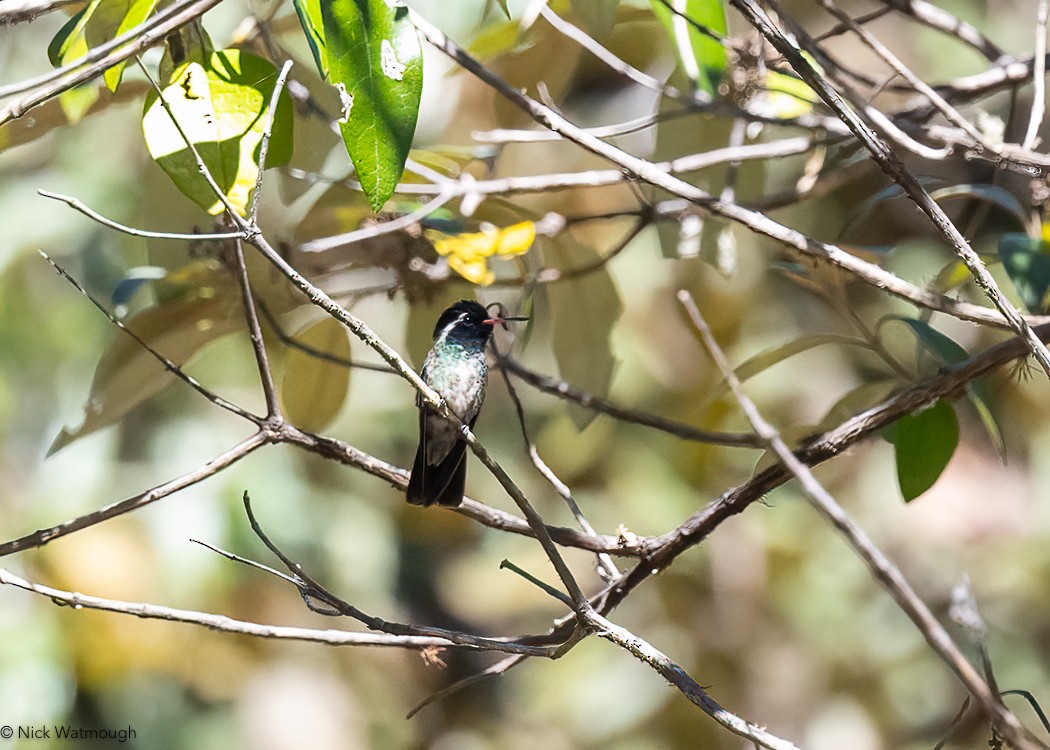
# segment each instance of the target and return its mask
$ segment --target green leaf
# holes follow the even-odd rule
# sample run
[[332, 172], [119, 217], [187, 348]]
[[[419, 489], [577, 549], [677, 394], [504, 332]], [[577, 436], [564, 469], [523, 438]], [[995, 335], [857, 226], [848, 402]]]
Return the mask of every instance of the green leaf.
[[62, 92], [59, 96], [60, 106], [69, 123], [74, 125], [80, 122], [92, 108], [100, 97], [98, 86], [91, 84], [86, 84], [77, 86]]
[[86, 46], [82, 41], [82, 31], [91, 13], [101, 0], [93, 0], [93, 2], [86, 6], [80, 11], [69, 18], [56, 34], [50, 43], [47, 52], [49, 60], [53, 67], [62, 67], [67, 53], [75, 46], [82, 46], [82, 50], [77, 57], [82, 56], [86, 51]]
[[[924, 321], [894, 316], [890, 319], [899, 320], [910, 327], [924, 346], [946, 365], [956, 364], [969, 358], [969, 355], [962, 346]], [[966, 392], [968, 401], [974, 406], [982, 425], [1000, 456], [1005, 456], [1005, 442], [1000, 428], [990, 408], [990, 395], [986, 383], [981, 380], [975, 380], [967, 385]]]
[[728, 33], [724, 0], [652, 0], [653, 12], [665, 27], [670, 37], [682, 70], [697, 88], [712, 96], [717, 96], [718, 86], [725, 74], [727, 66], [727, 54], [721, 42], [697, 28], [687, 18], [723, 37]]
[[[611, 333], [623, 310], [616, 287], [605, 266], [591, 273], [550, 284], [547, 289], [553, 331], [552, 338], [553, 351], [560, 375], [579, 388], [602, 397], [607, 397], [617, 361], [611, 350]], [[559, 261], [551, 264], [563, 269], [584, 267], [600, 261], [600, 254], [594, 249], [560, 237], [557, 244], [546, 256]], [[570, 414], [579, 429], [585, 429], [598, 413], [576, 406], [570, 406]]]
[[378, 212], [392, 194], [402, 174], [414, 134], [422, 88], [422, 59], [419, 38], [409, 19], [407, 6], [391, 0], [332, 0], [321, 5], [330, 78], [339, 93], [342, 104], [341, 132], [359, 179], [374, 211]]
[[[304, 430], [316, 432], [328, 426], [337, 415], [346, 400], [350, 376], [350, 368], [343, 364], [338, 364], [293, 347], [287, 357], [280, 395], [286, 416], [291, 423]], [[346, 328], [337, 320], [326, 317], [297, 332], [294, 337], [301, 343], [317, 351], [344, 360], [350, 360], [350, 344]]]
[[[67, 64], [85, 55], [90, 50], [110, 41], [142, 23], [156, 7], [160, 0], [93, 0], [83, 10], [71, 17], [54, 38], [48, 48], [49, 59], [56, 68]], [[119, 85], [126, 62], [121, 61], [105, 71], [104, 80], [108, 88], [115, 92]]]
[[905, 501], [909, 502], [927, 491], [936, 481], [950, 460], [958, 443], [959, 433], [958, 419], [952, 404], [940, 399], [930, 407], [920, 412], [905, 416], [883, 431], [884, 437], [894, 446], [899, 486]]
[[326, 54], [326, 47], [321, 9], [321, 0], [293, 0], [293, 4], [305, 34], [318, 69], [323, 79], [327, 79], [329, 75], [329, 69]]
[[[780, 345], [769, 348], [753, 356], [735, 368], [736, 377], [742, 382], [791, 357], [817, 347], [830, 344], [849, 345], [870, 348], [869, 344], [860, 338], [834, 334], [816, 334], [799, 338]], [[709, 404], [727, 394], [730, 389], [727, 381], [723, 380], [713, 388], [708, 397]]]
[[896, 320], [903, 323], [909, 327], [924, 346], [945, 364], [953, 364], [966, 360], [969, 356], [965, 349], [951, 338], [934, 328], [925, 321], [897, 316], [890, 316], [884, 320]]
[[[50, 446], [49, 456], [77, 439], [117, 422], [131, 410], [168, 387], [177, 378], [136, 341], [120, 331], [103, 353], [96, 368], [82, 423], [76, 427], [63, 429]], [[239, 328], [243, 323], [239, 298], [230, 278], [215, 279], [217, 286], [200, 289], [196, 295], [144, 310], [127, 321], [127, 327], [174, 363], [182, 365], [207, 344], [225, 334]]]
[[[88, 26], [89, 43], [94, 46], [122, 35], [145, 21], [158, 4], [159, 0], [107, 0], [106, 4], [112, 6], [114, 13], [103, 18], [99, 13], [94, 14]], [[127, 61], [122, 61], [107, 70], [104, 74], [104, 80], [110, 91], [117, 91]], [[113, 18], [120, 18], [114, 28], [110, 28]], [[97, 33], [101, 41], [93, 41]]]
[[1027, 309], [1032, 312], [1038, 313], [1048, 309], [1048, 290], [1050, 290], [1050, 243], [1019, 233], [1008, 233], [1001, 237], [999, 243], [999, 255], [1005, 269]]
[[[206, 65], [196, 62], [184, 63], [173, 72], [171, 81], [164, 89], [164, 97], [185, 133], [196, 147], [214, 179], [237, 210], [244, 214], [257, 177], [259, 148], [268, 117], [277, 71], [269, 61], [239, 50], [213, 51], [206, 59]], [[212, 214], [221, 213], [223, 205], [198, 169], [195, 159], [156, 94], [152, 92], [147, 99], [143, 119], [143, 128], [148, 151], [182, 192]], [[287, 96], [283, 91], [277, 109], [267, 159], [267, 167], [287, 164], [291, 155], [292, 133], [292, 110]]]

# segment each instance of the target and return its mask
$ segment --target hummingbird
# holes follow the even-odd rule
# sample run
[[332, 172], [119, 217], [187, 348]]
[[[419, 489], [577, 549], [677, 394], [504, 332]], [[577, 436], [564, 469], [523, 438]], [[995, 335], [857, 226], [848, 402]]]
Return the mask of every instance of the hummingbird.
[[[471, 300], [459, 300], [446, 309], [439, 318], [433, 333], [434, 343], [425, 360], [419, 376], [442, 397], [452, 412], [472, 430], [485, 397], [488, 368], [485, 351], [495, 326], [509, 320], [527, 320], [523, 318], [494, 316], [478, 302]], [[460, 506], [464, 494], [466, 462], [465, 445], [460, 432], [417, 396], [419, 410], [419, 443], [407, 491], [407, 499], [410, 504], [428, 506], [436, 503], [448, 507]]]

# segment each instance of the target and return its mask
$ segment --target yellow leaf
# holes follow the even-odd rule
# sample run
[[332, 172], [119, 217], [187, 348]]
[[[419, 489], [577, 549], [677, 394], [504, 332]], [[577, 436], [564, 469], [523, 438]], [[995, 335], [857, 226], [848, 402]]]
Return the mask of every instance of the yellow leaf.
[[487, 286], [494, 282], [495, 274], [488, 268], [486, 260], [482, 257], [466, 259], [458, 255], [449, 256], [449, 265], [451, 269], [470, 282], [483, 286]]
[[499, 232], [496, 254], [500, 256], [513, 256], [525, 254], [529, 250], [535, 239], [536, 234], [534, 222], [526, 221], [505, 228]]
[[487, 265], [486, 259], [493, 256], [509, 257], [524, 254], [529, 250], [535, 238], [535, 224], [528, 220], [505, 228], [486, 228], [482, 232], [440, 237], [434, 241], [434, 246], [439, 255], [449, 258], [449, 266], [457, 273], [473, 283], [481, 285], [490, 285], [494, 280], [494, 275]]

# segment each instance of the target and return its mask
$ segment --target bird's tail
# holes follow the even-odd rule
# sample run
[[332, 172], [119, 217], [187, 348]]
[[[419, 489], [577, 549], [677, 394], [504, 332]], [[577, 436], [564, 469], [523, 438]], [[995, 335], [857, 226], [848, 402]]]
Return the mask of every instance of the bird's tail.
[[406, 494], [409, 504], [427, 506], [435, 503], [448, 507], [456, 507], [461, 504], [465, 489], [465, 474], [466, 468], [465, 443], [457, 441], [447, 456], [438, 464], [427, 464], [425, 457], [425, 442], [421, 440], [416, 455]]

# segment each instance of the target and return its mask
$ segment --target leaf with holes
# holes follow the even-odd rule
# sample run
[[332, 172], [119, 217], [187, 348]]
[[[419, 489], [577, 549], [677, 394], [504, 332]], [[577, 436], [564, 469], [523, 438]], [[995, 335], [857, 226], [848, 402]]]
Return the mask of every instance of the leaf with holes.
[[712, 96], [717, 96], [718, 86], [725, 75], [727, 67], [727, 54], [721, 41], [713, 36], [725, 37], [727, 33], [726, 13], [724, 0], [651, 0], [654, 13], [665, 27], [674, 47], [681, 69], [697, 88]]
[[326, 53], [330, 79], [340, 95], [342, 110], [339, 122], [343, 138], [361, 184], [374, 211], [378, 212], [390, 197], [401, 177], [413, 138], [422, 90], [422, 59], [419, 38], [409, 18], [408, 8], [395, 0], [332, 0], [321, 4]]
[[[193, 61], [181, 65], [173, 71], [170, 82], [163, 90], [164, 98], [185, 134], [196, 148], [216, 183], [239, 213], [244, 214], [258, 174], [258, 161], [262, 137], [269, 118], [269, 108], [278, 72], [268, 60], [235, 49], [210, 52], [203, 63]], [[147, 98], [143, 119], [143, 131], [150, 154], [182, 192], [211, 214], [221, 213], [224, 207], [198, 168], [195, 158], [156, 93]], [[287, 94], [283, 92], [276, 111], [267, 159], [267, 167], [286, 164], [291, 157], [292, 137], [292, 110]]]
[[950, 460], [958, 444], [959, 428], [957, 416], [951, 404], [940, 399], [930, 407], [917, 413], [907, 415], [883, 431], [884, 436], [894, 447], [899, 487], [906, 503], [921, 495], [933, 486]]

